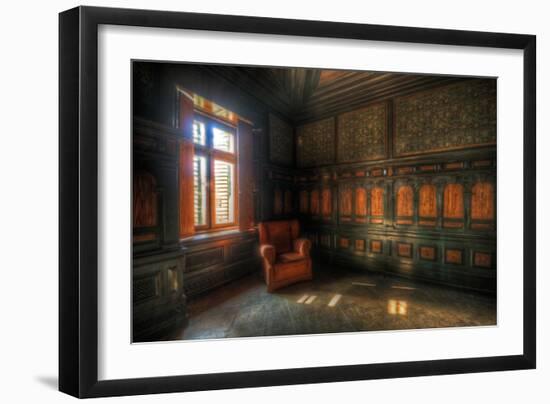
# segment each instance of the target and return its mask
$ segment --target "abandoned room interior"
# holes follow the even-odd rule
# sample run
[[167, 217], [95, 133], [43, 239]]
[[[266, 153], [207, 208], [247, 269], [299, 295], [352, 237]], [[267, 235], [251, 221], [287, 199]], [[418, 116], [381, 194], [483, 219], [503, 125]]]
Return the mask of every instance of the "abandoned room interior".
[[132, 314], [132, 342], [379, 331], [451, 327], [493, 326], [497, 324], [496, 205], [496, 149], [497, 79], [483, 78], [288, 67], [263, 67], [134, 61], [132, 65], [133, 223]]

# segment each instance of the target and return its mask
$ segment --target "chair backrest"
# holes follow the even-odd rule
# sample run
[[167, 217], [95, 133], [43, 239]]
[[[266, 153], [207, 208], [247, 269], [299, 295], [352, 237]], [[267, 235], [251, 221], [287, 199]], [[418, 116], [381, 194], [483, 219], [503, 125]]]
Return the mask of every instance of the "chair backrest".
[[298, 220], [282, 220], [280, 221], [273, 221], [263, 222], [259, 224], [259, 232], [260, 244], [270, 244], [274, 245], [277, 254], [289, 252], [293, 250], [293, 240], [299, 237], [299, 224]]

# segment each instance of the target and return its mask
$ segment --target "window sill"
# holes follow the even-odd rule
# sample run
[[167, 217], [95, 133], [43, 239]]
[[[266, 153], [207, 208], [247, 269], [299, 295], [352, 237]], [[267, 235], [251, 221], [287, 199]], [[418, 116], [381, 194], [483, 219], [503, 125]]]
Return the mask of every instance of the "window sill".
[[204, 243], [215, 241], [224, 240], [243, 237], [256, 235], [256, 228], [252, 228], [247, 230], [233, 229], [227, 229], [196, 234], [194, 235], [180, 240], [180, 246], [184, 248], [194, 245]]

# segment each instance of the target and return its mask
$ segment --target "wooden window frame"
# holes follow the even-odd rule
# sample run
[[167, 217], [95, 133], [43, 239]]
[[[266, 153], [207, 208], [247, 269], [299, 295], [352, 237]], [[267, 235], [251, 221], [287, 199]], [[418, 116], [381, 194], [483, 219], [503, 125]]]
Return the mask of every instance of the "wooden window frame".
[[[195, 229], [196, 233], [203, 233], [215, 231], [223, 229], [230, 229], [237, 228], [239, 224], [238, 212], [239, 212], [238, 206], [239, 200], [238, 196], [239, 188], [238, 179], [239, 175], [238, 160], [238, 132], [236, 127], [219, 119], [210, 116], [201, 111], [195, 110], [193, 121], [199, 121], [205, 124], [205, 146], [194, 142], [194, 155], [206, 158], [207, 166], [206, 219], [205, 225], [195, 225]], [[216, 160], [233, 164], [233, 221], [229, 223], [216, 224], [215, 193], [215, 184], [214, 165]], [[231, 133], [234, 137], [233, 144], [233, 152], [227, 152], [213, 148], [213, 128], [218, 128]]]

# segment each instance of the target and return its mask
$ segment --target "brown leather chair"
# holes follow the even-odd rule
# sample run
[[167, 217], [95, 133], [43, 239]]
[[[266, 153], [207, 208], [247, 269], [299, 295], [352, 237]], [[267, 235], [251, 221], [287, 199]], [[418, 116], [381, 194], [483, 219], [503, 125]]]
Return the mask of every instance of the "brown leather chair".
[[260, 250], [268, 293], [269, 292], [300, 281], [312, 279], [312, 265], [310, 255], [311, 242], [307, 239], [299, 238], [299, 224], [298, 220], [288, 220], [284, 221], [272, 221], [259, 223]]

